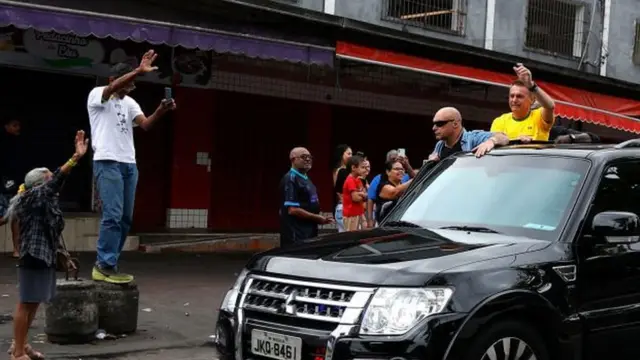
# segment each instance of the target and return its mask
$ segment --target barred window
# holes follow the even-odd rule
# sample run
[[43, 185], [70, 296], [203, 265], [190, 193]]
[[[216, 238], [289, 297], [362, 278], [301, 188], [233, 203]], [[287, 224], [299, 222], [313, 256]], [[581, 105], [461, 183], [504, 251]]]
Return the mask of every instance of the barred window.
[[640, 20], [636, 20], [635, 25], [635, 33], [634, 42], [633, 57], [632, 57], [634, 65], [640, 65]]
[[426, 29], [443, 31], [453, 33], [457, 35], [464, 35], [464, 26], [466, 18], [467, 0], [383, 0], [382, 17], [385, 20], [400, 23], [406, 25], [421, 27]]
[[529, 0], [527, 12], [525, 47], [531, 49], [540, 50], [558, 55], [573, 57], [581, 57], [585, 46], [586, 38], [585, 34], [588, 28], [584, 4], [560, 0]]

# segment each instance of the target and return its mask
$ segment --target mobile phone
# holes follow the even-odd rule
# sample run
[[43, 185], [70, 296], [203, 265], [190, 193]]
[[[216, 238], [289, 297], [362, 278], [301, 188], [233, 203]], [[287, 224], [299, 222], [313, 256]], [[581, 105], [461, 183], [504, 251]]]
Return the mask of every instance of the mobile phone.
[[402, 157], [405, 157], [406, 155], [406, 150], [403, 148], [399, 148], [398, 151], [398, 155]]
[[165, 93], [165, 99], [169, 100], [172, 99], [172, 88], [170, 87], [165, 87], [164, 91]]

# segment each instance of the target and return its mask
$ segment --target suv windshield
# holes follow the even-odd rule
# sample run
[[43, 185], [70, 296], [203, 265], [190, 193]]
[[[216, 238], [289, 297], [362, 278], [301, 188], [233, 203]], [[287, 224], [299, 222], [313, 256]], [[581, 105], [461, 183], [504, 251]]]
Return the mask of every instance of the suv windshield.
[[527, 155], [489, 156], [478, 159], [472, 156], [453, 157], [443, 160], [422, 183], [412, 188], [411, 193], [407, 194], [390, 213], [383, 223], [411, 223], [428, 228], [457, 228], [468, 231], [495, 232], [515, 236], [522, 236], [545, 240], [556, 240], [572, 208], [590, 165], [589, 161], [583, 159]]

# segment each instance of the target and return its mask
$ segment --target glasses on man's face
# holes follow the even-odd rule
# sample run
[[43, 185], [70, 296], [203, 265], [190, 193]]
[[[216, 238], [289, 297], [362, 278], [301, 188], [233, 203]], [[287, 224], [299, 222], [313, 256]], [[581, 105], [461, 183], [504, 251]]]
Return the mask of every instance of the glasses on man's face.
[[455, 120], [451, 119], [447, 119], [449, 120], [437, 120], [433, 121], [433, 125], [439, 128], [442, 127], [451, 122]]
[[309, 154], [304, 154], [297, 157], [297, 158], [307, 161], [312, 160], [312, 156]]
[[395, 167], [393, 168], [392, 169], [392, 170], [400, 172], [404, 172], [404, 168], [402, 167]]

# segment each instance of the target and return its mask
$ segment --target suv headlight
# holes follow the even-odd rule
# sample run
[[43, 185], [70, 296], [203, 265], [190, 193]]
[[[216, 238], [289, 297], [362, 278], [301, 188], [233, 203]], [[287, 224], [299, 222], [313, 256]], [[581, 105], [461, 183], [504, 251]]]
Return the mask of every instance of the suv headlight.
[[441, 312], [453, 294], [453, 290], [449, 288], [379, 288], [367, 308], [361, 325], [360, 334], [365, 335], [399, 335], [404, 334], [420, 321], [429, 316]]
[[235, 309], [238, 297], [240, 293], [241, 287], [248, 274], [248, 270], [246, 268], [241, 271], [232, 288], [227, 292], [221, 305], [221, 309], [229, 312], [233, 313]]

